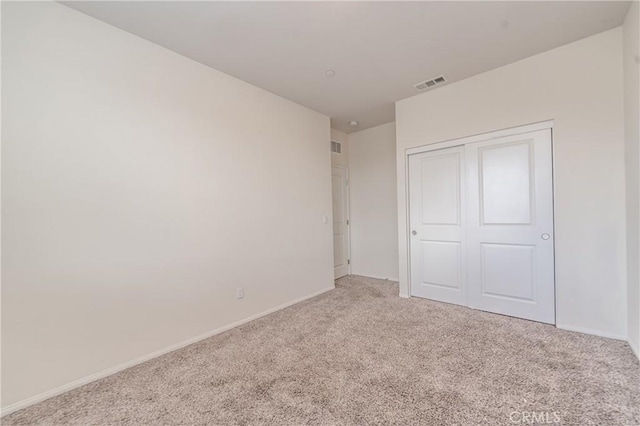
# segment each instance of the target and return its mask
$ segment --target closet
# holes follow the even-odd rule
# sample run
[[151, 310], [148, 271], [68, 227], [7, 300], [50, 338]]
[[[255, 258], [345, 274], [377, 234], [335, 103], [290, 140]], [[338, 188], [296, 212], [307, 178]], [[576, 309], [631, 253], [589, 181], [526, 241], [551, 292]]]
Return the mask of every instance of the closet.
[[409, 175], [410, 271], [411, 295], [465, 306], [491, 312], [548, 323], [555, 323], [552, 138], [551, 127], [537, 130], [505, 135], [505, 131], [472, 138], [424, 147], [408, 156]]

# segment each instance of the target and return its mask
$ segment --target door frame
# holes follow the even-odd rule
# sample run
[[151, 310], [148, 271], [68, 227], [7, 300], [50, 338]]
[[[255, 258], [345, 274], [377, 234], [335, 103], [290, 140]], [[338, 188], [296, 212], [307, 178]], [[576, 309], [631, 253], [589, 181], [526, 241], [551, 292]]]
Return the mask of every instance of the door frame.
[[508, 136], [512, 136], [542, 130], [551, 130], [552, 177], [552, 192], [553, 242], [554, 292], [554, 310], [556, 321], [558, 316], [556, 257], [557, 249], [556, 244], [557, 238], [555, 238], [556, 232], [555, 220], [557, 216], [556, 209], [555, 154], [554, 134], [553, 130], [555, 124], [553, 119], [535, 123], [494, 131], [438, 142], [405, 149], [405, 195], [406, 227], [405, 232], [407, 256], [407, 269], [408, 297], [412, 297], [411, 266], [412, 259], [411, 242], [410, 199], [410, 189], [409, 160], [411, 155], [479, 142]]
[[[350, 209], [350, 186], [349, 169], [347, 166], [332, 164], [331, 168], [337, 168], [345, 170], [346, 182], [346, 190], [345, 192], [346, 204], [346, 254], [348, 263], [347, 266], [347, 275], [351, 275], [351, 246], [350, 242], [351, 238], [350, 232], [351, 228]], [[331, 225], [333, 226], [333, 217]]]

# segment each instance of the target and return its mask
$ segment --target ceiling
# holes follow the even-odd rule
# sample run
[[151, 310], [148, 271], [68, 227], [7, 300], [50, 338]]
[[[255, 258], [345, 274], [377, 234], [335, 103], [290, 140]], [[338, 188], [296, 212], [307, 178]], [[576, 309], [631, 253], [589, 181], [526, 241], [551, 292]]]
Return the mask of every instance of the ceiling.
[[[444, 75], [448, 84], [621, 25], [630, 3], [614, 1], [521, 2], [255, 2], [155, 1], [73, 1], [63, 3], [75, 9], [200, 62], [331, 117], [333, 127], [348, 132], [364, 129], [394, 120], [394, 102], [419, 93], [413, 84]], [[355, 119], [361, 124], [354, 129], [347, 124]], [[325, 75], [328, 70], [336, 71], [333, 77]]]

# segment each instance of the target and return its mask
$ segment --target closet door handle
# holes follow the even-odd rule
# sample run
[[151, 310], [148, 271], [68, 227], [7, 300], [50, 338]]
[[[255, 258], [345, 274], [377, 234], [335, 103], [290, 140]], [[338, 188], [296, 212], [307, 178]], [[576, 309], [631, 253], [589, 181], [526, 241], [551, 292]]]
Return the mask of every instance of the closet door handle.
[[544, 233], [541, 235], [541, 239], [544, 240], [548, 240], [550, 239], [550, 235], [548, 233]]
[[412, 230], [411, 234], [412, 232], [412, 235], [416, 236], [414, 235], [417, 235], [417, 231], [416, 230]]

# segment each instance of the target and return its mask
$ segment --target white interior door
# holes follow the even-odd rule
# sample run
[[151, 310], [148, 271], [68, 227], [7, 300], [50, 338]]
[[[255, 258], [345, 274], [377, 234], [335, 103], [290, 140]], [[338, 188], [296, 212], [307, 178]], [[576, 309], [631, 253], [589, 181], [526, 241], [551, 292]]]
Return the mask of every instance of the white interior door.
[[349, 234], [348, 229], [349, 223], [348, 194], [348, 172], [346, 168], [337, 166], [332, 166], [332, 187], [333, 209], [333, 237], [334, 259], [334, 275], [336, 279], [349, 274], [350, 263], [349, 256]]
[[412, 155], [409, 160], [409, 171], [411, 246], [411, 295], [452, 303], [466, 305], [464, 225], [465, 203], [463, 187], [464, 177], [464, 147], [460, 146]]
[[551, 130], [548, 129], [466, 145], [466, 158], [468, 175], [467, 238], [469, 305], [474, 308], [547, 323], [555, 323], [552, 159]]

